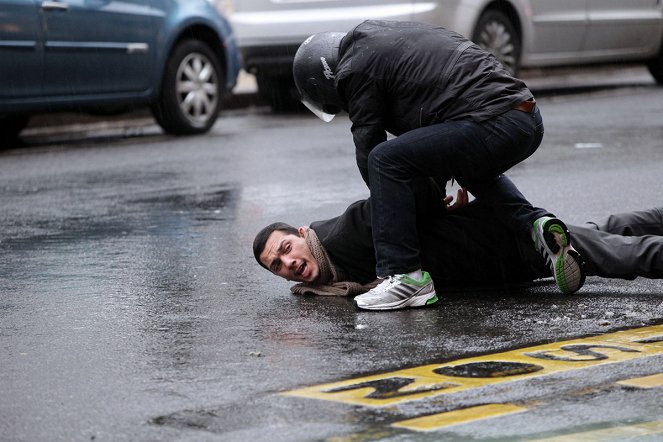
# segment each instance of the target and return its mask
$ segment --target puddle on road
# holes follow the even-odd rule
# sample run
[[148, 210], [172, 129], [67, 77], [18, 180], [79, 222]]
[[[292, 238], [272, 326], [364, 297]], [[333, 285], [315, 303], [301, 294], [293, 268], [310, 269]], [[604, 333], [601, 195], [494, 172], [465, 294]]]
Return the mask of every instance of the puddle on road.
[[157, 207], [162, 206], [169, 207], [174, 210], [187, 211], [199, 211], [214, 212], [222, 209], [235, 207], [240, 197], [241, 190], [238, 186], [228, 185], [220, 185], [213, 188], [202, 191], [198, 189], [177, 189], [157, 192], [152, 195], [144, 196], [128, 201], [132, 204], [138, 204]]

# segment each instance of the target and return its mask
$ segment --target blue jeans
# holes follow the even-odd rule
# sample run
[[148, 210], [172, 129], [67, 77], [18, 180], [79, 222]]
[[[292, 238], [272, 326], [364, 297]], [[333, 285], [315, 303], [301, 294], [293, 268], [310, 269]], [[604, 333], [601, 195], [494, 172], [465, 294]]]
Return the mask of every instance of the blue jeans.
[[540, 111], [536, 108], [530, 113], [512, 110], [486, 121], [478, 122], [467, 120], [445, 122], [413, 130], [378, 145], [369, 153], [368, 164], [369, 182], [372, 205], [372, 219], [373, 237], [376, 253], [376, 274], [381, 277], [413, 271], [420, 268], [419, 247], [413, 177], [439, 177], [447, 180], [453, 178], [461, 185], [465, 187], [479, 200], [490, 207], [497, 218], [510, 225], [518, 232], [529, 232], [533, 219], [550, 214], [543, 209], [533, 207], [509, 179], [501, 174], [534, 153], [542, 141], [544, 129]]

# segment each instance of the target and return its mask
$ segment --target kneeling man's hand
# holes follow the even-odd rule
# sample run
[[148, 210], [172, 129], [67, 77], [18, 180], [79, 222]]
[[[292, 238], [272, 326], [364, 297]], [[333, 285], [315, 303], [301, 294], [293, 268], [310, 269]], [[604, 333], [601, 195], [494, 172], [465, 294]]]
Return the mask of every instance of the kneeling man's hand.
[[447, 211], [454, 211], [459, 209], [467, 205], [469, 201], [468, 192], [466, 188], [462, 187], [458, 189], [456, 198], [455, 202], [453, 196], [447, 195], [443, 200], [443, 202]]

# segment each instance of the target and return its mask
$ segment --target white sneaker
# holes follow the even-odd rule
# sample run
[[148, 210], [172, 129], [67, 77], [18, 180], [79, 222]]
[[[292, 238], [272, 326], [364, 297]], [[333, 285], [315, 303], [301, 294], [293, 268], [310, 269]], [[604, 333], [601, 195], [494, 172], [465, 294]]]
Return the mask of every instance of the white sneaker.
[[434, 304], [438, 301], [432, 280], [428, 272], [423, 271], [422, 274], [422, 279], [418, 281], [404, 274], [386, 277], [378, 286], [367, 292], [354, 298], [355, 306], [361, 309], [372, 310], [391, 310], [400, 309], [408, 307], [416, 307]]

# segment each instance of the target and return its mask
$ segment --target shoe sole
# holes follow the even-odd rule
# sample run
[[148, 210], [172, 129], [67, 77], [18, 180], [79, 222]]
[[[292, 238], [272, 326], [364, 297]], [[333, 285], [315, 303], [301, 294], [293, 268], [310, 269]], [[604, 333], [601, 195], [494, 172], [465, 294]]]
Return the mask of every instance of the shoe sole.
[[414, 296], [403, 300], [385, 304], [375, 305], [360, 305], [355, 299], [354, 304], [356, 308], [364, 310], [396, 310], [408, 307], [422, 307], [432, 305], [438, 302], [439, 298], [437, 296], [435, 291], [427, 292], [427, 293]]
[[[562, 293], [570, 295], [578, 291], [584, 284], [586, 276], [583, 269], [584, 263], [580, 255], [576, 250], [569, 246], [568, 248], [562, 250], [562, 257], [556, 261], [555, 276], [556, 282]], [[577, 278], [577, 283], [572, 281]]]
[[[553, 275], [558, 288], [565, 294], [572, 294], [578, 291], [585, 282], [584, 263], [580, 255], [571, 245], [571, 235], [567, 227], [562, 221], [555, 218], [546, 221], [541, 228], [543, 232], [544, 247], [549, 255], [556, 258], [553, 270]], [[577, 277], [578, 279], [575, 284], [572, 280]]]

